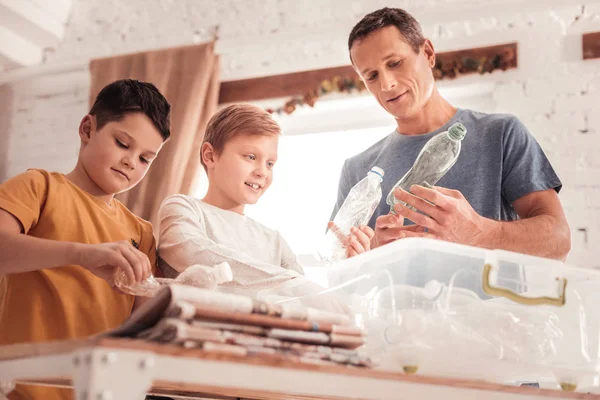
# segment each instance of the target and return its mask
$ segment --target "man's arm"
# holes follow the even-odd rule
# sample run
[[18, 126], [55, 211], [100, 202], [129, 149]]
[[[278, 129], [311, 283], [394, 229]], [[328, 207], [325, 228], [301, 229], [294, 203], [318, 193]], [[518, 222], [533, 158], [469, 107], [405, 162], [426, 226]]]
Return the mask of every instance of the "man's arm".
[[521, 219], [517, 221], [495, 221], [478, 215], [459, 191], [437, 187], [430, 189], [419, 186], [412, 186], [411, 191], [414, 195], [402, 190], [396, 190], [395, 197], [425, 214], [419, 213], [399, 204], [395, 204], [395, 211], [403, 217], [428, 230], [428, 233], [404, 231], [402, 237], [417, 237], [428, 236], [459, 243], [486, 248], [507, 250], [544, 257], [564, 260], [570, 251], [570, 230], [559, 199], [555, 189], [532, 192], [514, 201], [513, 206]]
[[96, 275], [110, 282], [112, 281], [117, 268], [123, 268], [130, 282], [138, 282], [145, 278], [150, 272], [150, 263], [145, 255], [126, 242], [110, 243], [95, 245], [58, 241], [36, 238], [24, 234], [20, 221], [7, 211], [0, 209], [0, 275], [4, 275], [27, 272], [67, 265], [80, 265], [89, 270]]
[[516, 221], [509, 222], [499, 221], [491, 221], [490, 227], [484, 239], [487, 245], [481, 247], [500, 248], [554, 259], [565, 260], [571, 248], [571, 232], [558, 195], [554, 189], [529, 193], [513, 202], [513, 207], [521, 219]]

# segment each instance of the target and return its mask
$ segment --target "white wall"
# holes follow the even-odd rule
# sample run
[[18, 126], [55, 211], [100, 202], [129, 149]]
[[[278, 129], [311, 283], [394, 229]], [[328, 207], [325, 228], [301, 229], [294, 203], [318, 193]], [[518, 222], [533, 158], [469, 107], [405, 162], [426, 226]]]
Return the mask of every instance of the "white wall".
[[[600, 2], [564, 0], [489, 0], [481, 4], [473, 0], [410, 0], [393, 2], [329, 0], [302, 2], [295, 0], [263, 1], [207, 0], [155, 1], [81, 0], [74, 3], [63, 43], [46, 51], [46, 64], [82, 64], [94, 57], [201, 42], [210, 39], [214, 28], [218, 23], [220, 40], [217, 48], [222, 55], [223, 65], [222, 79], [227, 80], [348, 64], [346, 37], [353, 25], [366, 13], [384, 5], [405, 7], [422, 21], [426, 35], [432, 39], [438, 51], [515, 41], [519, 42], [519, 69], [506, 72], [440, 82], [440, 86], [450, 89], [481, 82], [493, 85], [493, 99], [497, 110], [515, 114], [528, 126], [541, 144], [565, 184], [561, 195], [573, 232], [573, 249], [570, 261], [576, 264], [600, 267], [600, 249], [594, 249], [592, 245], [600, 240], [600, 95], [600, 60], [581, 61], [581, 32], [600, 31]], [[0, 165], [0, 181], [33, 166], [66, 172], [74, 164], [77, 153], [77, 124], [86, 111], [89, 80], [85, 71], [53, 74], [13, 83], [0, 89], [0, 156], [5, 152], [4, 165]]]

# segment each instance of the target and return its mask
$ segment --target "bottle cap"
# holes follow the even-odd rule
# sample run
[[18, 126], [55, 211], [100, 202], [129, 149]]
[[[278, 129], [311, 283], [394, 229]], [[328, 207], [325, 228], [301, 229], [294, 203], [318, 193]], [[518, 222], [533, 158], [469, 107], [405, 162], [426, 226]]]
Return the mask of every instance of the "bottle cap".
[[458, 122], [454, 124], [448, 129], [448, 134], [450, 138], [459, 141], [463, 140], [467, 132], [466, 128], [462, 123]]
[[232, 271], [230, 266], [227, 262], [223, 262], [213, 267], [212, 270], [214, 276], [218, 284], [223, 284], [221, 283], [229, 282], [233, 280], [233, 276]]
[[380, 178], [380, 180], [382, 180], [384, 175], [384, 171], [382, 168], [375, 166], [371, 168], [370, 172], [375, 174], [379, 176]]

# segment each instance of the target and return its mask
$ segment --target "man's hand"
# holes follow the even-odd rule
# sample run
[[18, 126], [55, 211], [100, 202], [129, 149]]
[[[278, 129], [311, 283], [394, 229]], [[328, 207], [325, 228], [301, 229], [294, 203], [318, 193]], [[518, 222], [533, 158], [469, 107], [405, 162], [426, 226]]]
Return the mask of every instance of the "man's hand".
[[380, 216], [376, 219], [376, 224], [374, 236], [371, 242], [371, 248], [375, 248], [389, 243], [402, 238], [411, 237], [422, 237], [437, 238], [434, 234], [424, 232], [424, 228], [418, 225], [404, 226], [404, 219], [402, 215], [387, 214]]
[[349, 258], [366, 252], [371, 249], [371, 241], [374, 235], [374, 231], [368, 226], [364, 225], [358, 227], [352, 227], [349, 235], [345, 235], [331, 220], [328, 224], [328, 228], [333, 232], [346, 250], [346, 257]]
[[414, 222], [422, 231], [425, 227], [428, 232], [418, 232], [406, 233], [405, 237], [425, 237], [431, 235], [442, 240], [474, 246], [481, 245], [484, 241], [483, 237], [488, 227], [488, 220], [476, 213], [461, 192], [435, 186], [431, 189], [416, 185], [412, 185], [410, 193], [398, 188], [394, 193], [394, 197], [421, 212], [416, 212], [401, 204], [395, 204], [394, 210], [398, 215]]
[[119, 242], [98, 244], [78, 244], [76, 247], [76, 264], [80, 265], [97, 276], [108, 281], [113, 287], [116, 274], [121, 270], [124, 272], [130, 285], [141, 282], [151, 274], [151, 266], [148, 257], [143, 253], [132, 246], [129, 242], [124, 240]]

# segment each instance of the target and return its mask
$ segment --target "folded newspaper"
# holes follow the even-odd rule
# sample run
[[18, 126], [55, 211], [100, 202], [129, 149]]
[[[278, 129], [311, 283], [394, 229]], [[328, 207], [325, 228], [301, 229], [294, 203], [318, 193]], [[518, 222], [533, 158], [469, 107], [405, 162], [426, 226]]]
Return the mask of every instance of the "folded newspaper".
[[137, 309], [125, 323], [107, 335], [115, 337], [131, 337], [149, 341], [176, 344], [189, 348], [200, 348], [206, 351], [243, 355], [257, 355], [270, 354], [301, 362], [324, 364], [341, 364], [365, 367], [371, 366], [371, 361], [356, 349], [364, 344], [364, 332], [353, 324], [349, 315], [315, 309], [298, 305], [268, 303], [245, 296], [174, 284], [163, 288], [154, 296]]

